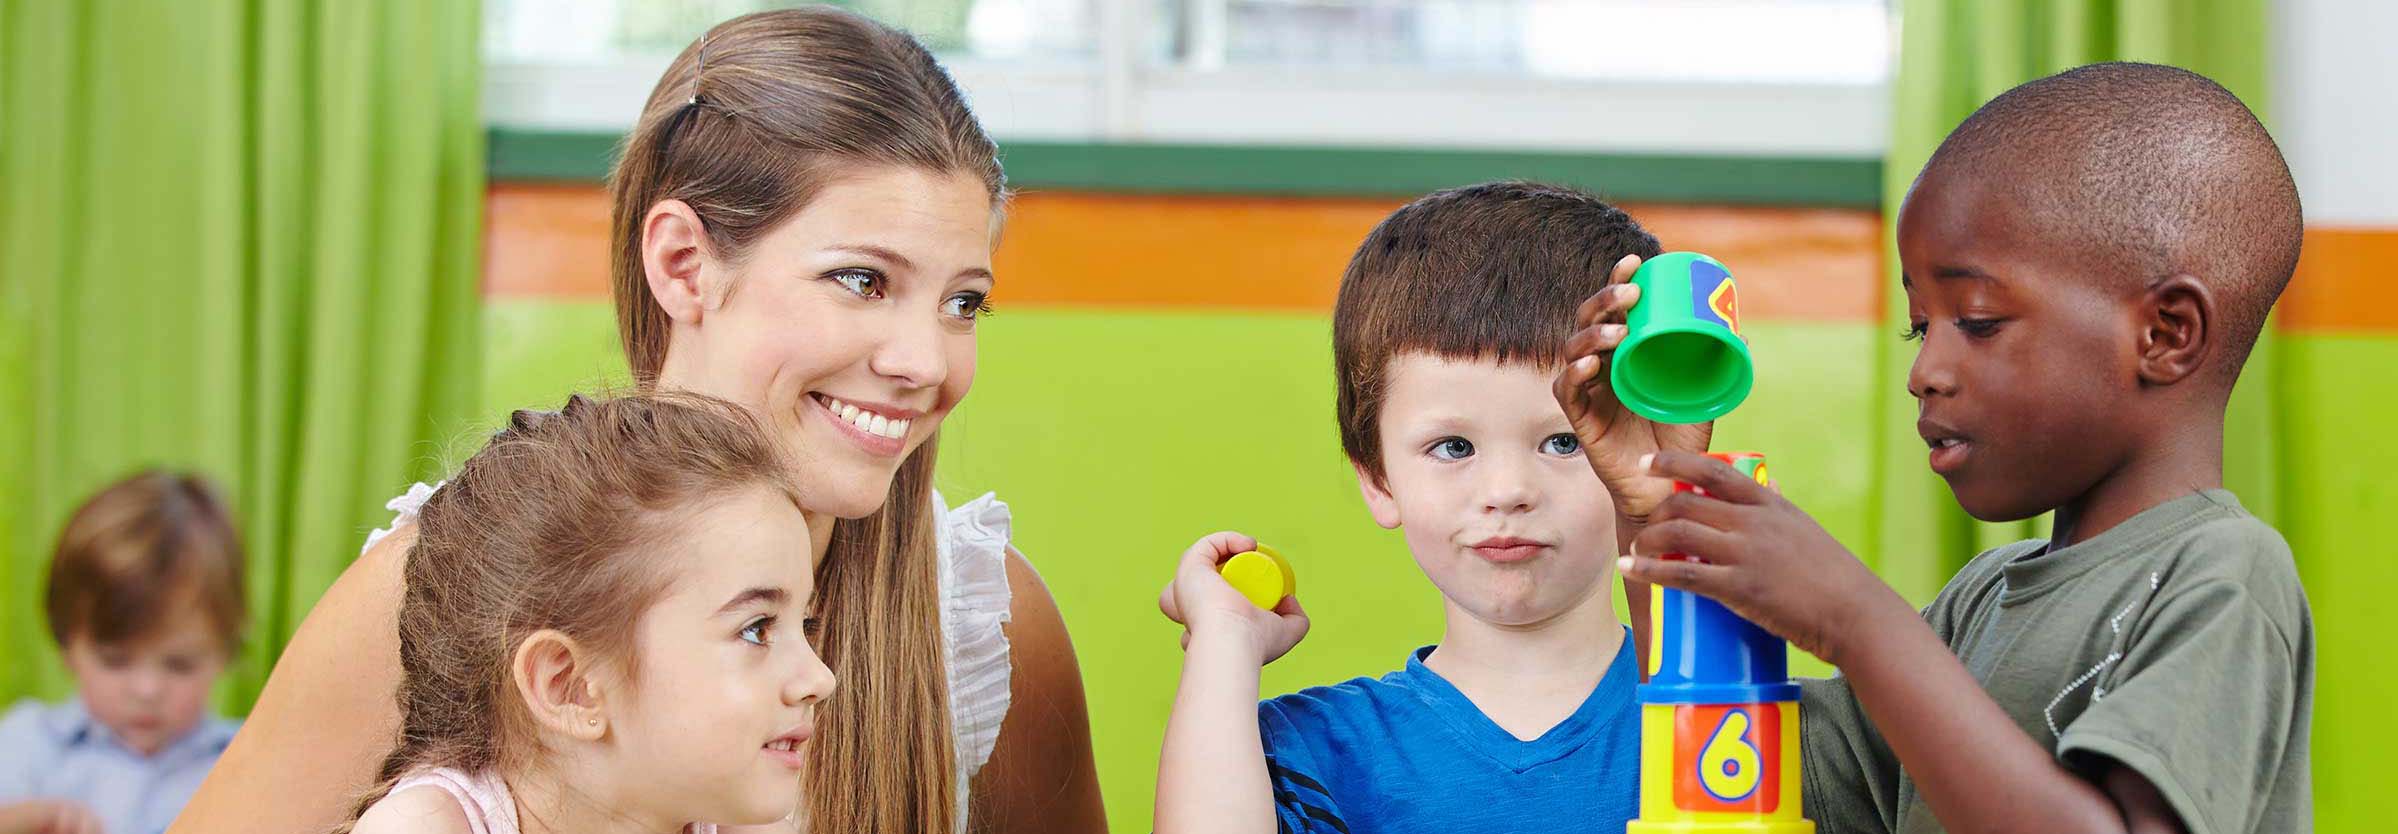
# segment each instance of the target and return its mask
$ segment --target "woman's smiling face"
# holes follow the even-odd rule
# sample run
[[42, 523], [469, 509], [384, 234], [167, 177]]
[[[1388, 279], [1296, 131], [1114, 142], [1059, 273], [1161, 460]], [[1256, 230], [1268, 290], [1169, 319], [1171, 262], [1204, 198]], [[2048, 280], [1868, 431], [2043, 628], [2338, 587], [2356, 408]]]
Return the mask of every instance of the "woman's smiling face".
[[[737, 261], [721, 260], [692, 247], [687, 261], [648, 243], [652, 288], [660, 287], [659, 274], [696, 270], [687, 311], [678, 311], [670, 289], [659, 296], [675, 320], [659, 385], [723, 397], [755, 408], [788, 448], [800, 481], [802, 503], [813, 512], [854, 519], [880, 509], [901, 463], [928, 437], [971, 388], [976, 362], [976, 322], [992, 289], [993, 199], [984, 183], [970, 176], [901, 167], [869, 167], [834, 177], [798, 212], [757, 240]], [[660, 204], [647, 226], [656, 233], [659, 213], [679, 204]]]

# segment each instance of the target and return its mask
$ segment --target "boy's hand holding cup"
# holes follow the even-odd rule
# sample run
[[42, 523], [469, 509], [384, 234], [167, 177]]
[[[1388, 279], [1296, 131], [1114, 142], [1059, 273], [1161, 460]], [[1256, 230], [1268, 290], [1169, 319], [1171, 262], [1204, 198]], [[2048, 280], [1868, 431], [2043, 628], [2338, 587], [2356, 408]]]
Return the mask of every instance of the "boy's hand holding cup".
[[1632, 254], [1613, 266], [1607, 285], [1581, 305], [1576, 316], [1577, 331], [1566, 342], [1562, 357], [1566, 363], [1553, 389], [1592, 466], [1611, 493], [1619, 518], [1635, 529], [1644, 524], [1673, 490], [1671, 481], [1652, 476], [1638, 464], [1643, 457], [1664, 450], [1704, 453], [1710, 443], [1713, 419], [1740, 404], [1753, 382], [1745, 345], [1737, 334], [1737, 299], [1730, 275], [1719, 262], [1695, 253], [1665, 253], [1647, 264]]

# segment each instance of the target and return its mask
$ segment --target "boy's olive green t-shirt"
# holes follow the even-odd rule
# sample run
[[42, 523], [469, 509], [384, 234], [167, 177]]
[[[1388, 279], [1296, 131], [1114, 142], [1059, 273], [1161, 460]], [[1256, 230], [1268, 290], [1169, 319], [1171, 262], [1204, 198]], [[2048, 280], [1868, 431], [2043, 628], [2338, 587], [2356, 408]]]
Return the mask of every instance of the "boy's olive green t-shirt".
[[[2094, 779], [2103, 762], [2119, 762], [2152, 782], [2193, 834], [2311, 831], [2308, 737], [2313, 681], [2312, 623], [2289, 548], [2279, 533], [2247, 513], [2228, 491], [2212, 490], [2158, 505], [2091, 539], [2050, 552], [2037, 539], [1993, 549], [1964, 567], [1922, 615], [2015, 723], [2067, 765]], [[1944, 829], [1842, 679], [1802, 681], [1802, 740], [1806, 812], [1824, 832], [1938, 832]]]

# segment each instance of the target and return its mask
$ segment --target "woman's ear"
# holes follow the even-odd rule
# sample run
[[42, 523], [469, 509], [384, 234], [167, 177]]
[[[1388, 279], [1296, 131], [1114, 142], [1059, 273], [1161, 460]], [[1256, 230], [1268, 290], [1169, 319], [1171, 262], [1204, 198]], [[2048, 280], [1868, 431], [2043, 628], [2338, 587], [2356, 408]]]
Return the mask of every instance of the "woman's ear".
[[2141, 296], [2137, 312], [2139, 325], [2137, 370], [2141, 381], [2149, 385], [2172, 385], [2199, 372], [2206, 360], [2217, 308], [2207, 287], [2193, 276], [2178, 273], [2152, 285]]
[[608, 718], [593, 667], [593, 658], [574, 639], [556, 630], [545, 629], [532, 634], [519, 645], [510, 667], [514, 688], [540, 729], [585, 741], [598, 740], [608, 732]]
[[1352, 462], [1364, 499], [1376, 523], [1386, 529], [1396, 529], [1401, 525], [1395, 498], [1391, 495], [1383, 478], [1375, 474], [1362, 464]]
[[703, 312], [712, 309], [722, 300], [708, 266], [712, 250], [704, 223], [686, 202], [669, 199], [652, 206], [642, 221], [640, 251], [646, 281], [653, 298], [674, 322], [697, 325]]

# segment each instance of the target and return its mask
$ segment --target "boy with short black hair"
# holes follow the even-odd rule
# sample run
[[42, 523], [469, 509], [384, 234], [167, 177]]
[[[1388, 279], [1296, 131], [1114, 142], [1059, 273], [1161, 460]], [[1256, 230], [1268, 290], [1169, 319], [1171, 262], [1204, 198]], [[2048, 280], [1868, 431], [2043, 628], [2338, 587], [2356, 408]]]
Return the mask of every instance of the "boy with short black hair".
[[234, 723], [208, 715], [207, 698], [236, 647], [246, 619], [241, 545], [230, 513], [201, 478], [155, 471], [137, 474], [102, 490], [76, 511], [62, 531], [50, 570], [45, 606], [49, 627], [77, 684], [77, 697], [59, 705], [23, 701], [0, 719], [0, 833], [102, 830], [116, 834], [156, 834], [172, 821], [234, 735]]
[[[1315, 688], [1258, 703], [1259, 670], [1302, 638], [1308, 623], [1295, 597], [1262, 611], [1226, 584], [1215, 566], [1256, 542], [1235, 532], [1207, 536], [1186, 553], [1160, 607], [1188, 628], [1184, 671], [1161, 758], [1155, 826], [1159, 832], [1584, 831], [1620, 834], [1638, 805], [1637, 645], [1611, 607], [1612, 557], [1621, 543], [1605, 494], [1550, 387], [1579, 301], [1658, 250], [1657, 241], [1620, 210], [1580, 191], [1522, 183], [1493, 183], [1434, 193], [1394, 212], [1361, 244], [1342, 281], [1333, 322], [1340, 435], [1375, 521], [1404, 531], [1412, 557], [1442, 595], [1446, 628], [1441, 643], [1413, 651], [1399, 672]], [[1627, 465], [1636, 456], [1608, 448], [1589, 452]]]
[[[1695, 483], [1714, 495], [1678, 494], [1657, 507], [1620, 566], [1626, 576], [1704, 593], [1840, 668], [1841, 677], [1804, 684], [1806, 811], [1828, 831], [2094, 831], [2286, 832], [2311, 828], [2307, 749], [2313, 673], [2312, 622], [2287, 543], [2221, 488], [2225, 407], [2239, 371], [2297, 260], [2302, 223], [2297, 191], [2273, 140], [2238, 98], [2196, 73], [2151, 64], [2097, 64], [2028, 83], [1990, 101], [1949, 136], [1916, 181], [1899, 217], [1898, 240], [1918, 356], [1907, 379], [1931, 463], [1971, 516], [2000, 522], [2054, 511], [2054, 537], [1994, 548], [1965, 567], [1920, 616], [1795, 506], [1687, 447], [1657, 454], [1645, 477], [1607, 479], [1615, 486], [1669, 478]], [[1569, 410], [1605, 397], [1598, 361], [1611, 346], [1594, 327], [1560, 388]], [[1578, 421], [1587, 443], [1619, 427]], [[1690, 554], [1702, 562], [1659, 560], [1662, 553]], [[1590, 321], [1623, 305], [1597, 303]]]

